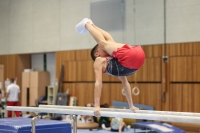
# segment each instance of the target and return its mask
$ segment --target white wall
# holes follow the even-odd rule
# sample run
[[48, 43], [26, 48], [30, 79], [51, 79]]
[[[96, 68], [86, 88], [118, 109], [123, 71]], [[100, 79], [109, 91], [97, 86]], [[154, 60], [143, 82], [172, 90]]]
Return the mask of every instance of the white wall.
[[[46, 59], [47, 63], [46, 61], [47, 65], [46, 63], [47, 67], [47, 70], [50, 74], [50, 82], [55, 81], [56, 75], [56, 68], [55, 57], [55, 53], [46, 53]], [[31, 57], [31, 68], [35, 70], [36, 71], [44, 71], [44, 54], [32, 54]]]
[[[86, 17], [90, 18], [90, 6], [91, 2], [100, 2], [105, 0], [0, 0], [0, 55], [6, 54], [27, 53], [38, 53], [77, 49], [90, 49], [95, 43], [93, 39], [89, 34], [83, 35], [77, 34], [75, 31], [75, 26], [82, 18]], [[125, 9], [126, 14], [125, 19], [125, 25], [126, 29], [123, 31], [116, 31], [110, 32], [117, 42], [128, 43], [134, 45], [139, 44], [143, 45], [154, 44], [162, 44], [164, 41], [164, 32], [163, 0], [125, 0]], [[200, 11], [200, 0], [167, 0], [167, 18], [166, 22], [167, 28], [167, 43], [180, 42], [191, 42], [200, 41], [199, 37], [200, 35], [200, 24], [199, 26], [200, 19], [199, 15]]]
[[163, 0], [135, 0], [135, 4], [134, 2], [135, 8], [135, 30], [134, 28], [136, 35], [136, 44], [159, 44], [164, 42], [164, 17]]
[[[198, 0], [166, 0], [166, 7], [167, 5], [166, 12], [166, 41], [167, 43], [186, 42], [193, 42], [200, 41], [200, 37], [199, 39], [200, 33], [200, 24], [199, 26], [200, 18], [200, 1]], [[135, 0], [136, 16], [135, 20], [136, 22], [136, 38], [137, 44], [159, 44], [164, 42], [164, 28], [163, 23], [164, 25], [163, 12], [163, 0]], [[132, 5], [127, 5], [130, 6]]]
[[167, 0], [167, 42], [191, 42], [200, 41], [200, 0]]
[[10, 26], [9, 19], [10, 19], [9, 14], [9, 0], [0, 0], [0, 54], [8, 54], [9, 52], [9, 26]]

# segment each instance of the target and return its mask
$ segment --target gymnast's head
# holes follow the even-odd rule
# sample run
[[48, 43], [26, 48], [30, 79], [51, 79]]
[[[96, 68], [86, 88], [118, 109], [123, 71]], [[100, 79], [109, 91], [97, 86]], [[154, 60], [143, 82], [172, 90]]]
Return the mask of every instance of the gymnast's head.
[[110, 55], [101, 48], [100, 47], [97, 43], [92, 49], [90, 54], [92, 59], [94, 60], [98, 57], [105, 57]]

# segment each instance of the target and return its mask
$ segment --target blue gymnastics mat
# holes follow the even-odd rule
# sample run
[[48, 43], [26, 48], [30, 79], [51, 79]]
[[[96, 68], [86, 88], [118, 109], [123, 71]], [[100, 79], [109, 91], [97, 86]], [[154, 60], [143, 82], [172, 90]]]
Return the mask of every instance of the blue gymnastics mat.
[[137, 123], [133, 123], [132, 126], [135, 127], [135, 126], [138, 127], [143, 128], [141, 127], [149, 129], [156, 132], [157, 133], [185, 133], [185, 131], [172, 125], [166, 124], [168, 123], [154, 122], [135, 122]]
[[[77, 133], [115, 133], [115, 132], [103, 130], [103, 129], [98, 130], [94, 130], [90, 131], [89, 129], [77, 129]], [[146, 133], [151, 130], [147, 130], [135, 129], [135, 131], [132, 127], [131, 129], [125, 130], [124, 129], [123, 133]], [[72, 132], [73, 133], [73, 129]], [[118, 133], [117, 131], [116, 133]]]
[[[31, 133], [31, 118], [23, 118], [17, 117], [19, 118], [8, 118], [0, 119], [0, 133]], [[36, 133], [71, 133], [71, 124], [67, 122], [51, 120], [47, 120], [41, 119], [37, 121], [36, 122]]]

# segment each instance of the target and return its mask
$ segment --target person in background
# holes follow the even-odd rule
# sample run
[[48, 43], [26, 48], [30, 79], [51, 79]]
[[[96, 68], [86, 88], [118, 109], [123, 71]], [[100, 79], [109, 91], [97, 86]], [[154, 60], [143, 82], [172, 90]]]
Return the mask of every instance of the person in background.
[[[93, 122], [98, 123], [97, 118], [98, 117], [92, 116], [80, 116], [80, 119], [84, 122]], [[94, 107], [94, 103], [87, 103], [86, 105], [85, 103], [85, 107]]]
[[0, 107], [1, 105], [2, 93], [0, 89], [0, 91]]
[[[16, 82], [15, 81], [14, 78], [11, 78], [10, 81], [10, 85], [7, 86], [6, 91], [7, 106], [18, 106], [19, 104], [20, 93], [20, 89], [18, 85], [14, 83]], [[20, 113], [19, 111], [15, 111], [15, 113], [16, 117], [20, 117]], [[8, 111], [8, 118], [12, 117], [12, 111]]]
[[0, 108], [3, 109], [5, 108], [3, 107], [1, 99], [2, 99], [2, 91], [0, 89]]
[[[99, 128], [104, 128], [103, 129], [105, 128], [106, 131], [106, 128], [110, 127], [110, 122], [111, 122], [109, 117], [100, 116], [102, 117], [99, 118]], [[100, 105], [101, 108], [109, 108], [109, 104], [105, 103], [105, 104]], [[102, 126], [103, 126], [104, 127], [102, 127]]]
[[2, 95], [1, 89], [0, 91], [0, 119], [2, 117], [1, 113], [2, 107], [1, 101]]
[[106, 127], [106, 125], [104, 124], [102, 124], [102, 129], [109, 131], [115, 132], [122, 133], [123, 130], [124, 132], [124, 128], [129, 129], [130, 129], [130, 125], [126, 126], [125, 121], [124, 123], [123, 118], [119, 118], [115, 117], [113, 118], [112, 119], [110, 125], [110, 127]]
[[[130, 127], [130, 125], [126, 126], [125, 121], [124, 123], [123, 118], [119, 118], [115, 117], [111, 119], [111, 122], [109, 117], [103, 117], [101, 116], [99, 120], [99, 127], [105, 130], [115, 132], [122, 133], [123, 130], [124, 132], [124, 128], [129, 129]], [[101, 108], [109, 108], [109, 104], [105, 103], [105, 104], [100, 105]]]

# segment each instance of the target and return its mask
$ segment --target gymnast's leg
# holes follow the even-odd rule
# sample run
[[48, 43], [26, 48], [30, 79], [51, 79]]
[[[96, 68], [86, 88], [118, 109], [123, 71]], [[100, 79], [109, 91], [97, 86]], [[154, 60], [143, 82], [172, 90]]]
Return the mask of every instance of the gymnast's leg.
[[133, 105], [132, 97], [131, 92], [131, 88], [126, 76], [118, 76], [118, 77], [122, 83], [125, 93], [127, 101], [128, 101], [130, 109], [135, 112], [136, 110], [140, 110], [138, 108]]
[[91, 25], [101, 32], [104, 37], [106, 41], [115, 42], [112, 36], [107, 32], [93, 24]]
[[96, 26], [96, 27], [91, 24], [89, 19], [84, 19], [75, 27], [79, 27], [77, 29], [80, 27], [82, 28], [80, 28], [81, 30], [79, 31], [84, 31], [84, 28], [86, 28], [90, 33], [100, 47], [102, 49], [108, 53], [110, 55], [112, 55], [113, 51], [116, 51], [118, 47], [119, 48], [120, 48], [125, 45], [123, 44], [114, 42], [114, 41], [111, 36], [112, 35], [110, 35]]
[[89, 23], [86, 23], [85, 28], [86, 26], [86, 28], [90, 33], [92, 36], [96, 41], [100, 47], [110, 55], [112, 55], [113, 51], [116, 51], [117, 49], [122, 47], [123, 45], [124, 47], [124, 44], [113, 42], [115, 41], [107, 41], [104, 37], [102, 33], [96, 28]]

